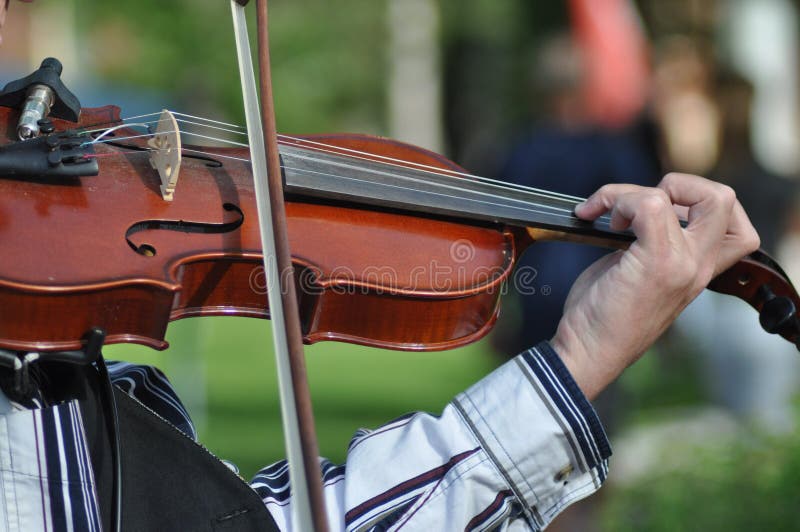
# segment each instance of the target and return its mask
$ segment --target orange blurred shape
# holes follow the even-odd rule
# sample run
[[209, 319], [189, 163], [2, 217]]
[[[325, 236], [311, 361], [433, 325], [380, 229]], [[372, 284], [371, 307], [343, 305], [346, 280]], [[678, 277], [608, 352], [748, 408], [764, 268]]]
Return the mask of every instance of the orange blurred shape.
[[606, 127], [622, 127], [629, 124], [642, 111], [647, 99], [649, 74], [648, 47], [641, 22], [633, 4], [628, 0], [570, 0], [569, 5], [574, 37], [581, 50], [585, 66], [584, 90], [588, 111], [595, 122]]

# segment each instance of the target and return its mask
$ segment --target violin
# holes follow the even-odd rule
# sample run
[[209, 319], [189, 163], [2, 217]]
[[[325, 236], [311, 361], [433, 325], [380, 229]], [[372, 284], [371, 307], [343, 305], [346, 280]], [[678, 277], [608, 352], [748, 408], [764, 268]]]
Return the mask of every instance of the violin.
[[[5, 311], [0, 322], [0, 348], [22, 351], [52, 351], [81, 348], [86, 330], [98, 326], [106, 332], [106, 343], [133, 342], [164, 350], [168, 322], [186, 317], [224, 315], [270, 318], [248, 148], [181, 145], [180, 180], [167, 195], [159, 171], [152, 167], [153, 138], [122, 120], [118, 106], [82, 110], [79, 120], [53, 119], [41, 139], [61, 137], [63, 176], [0, 174], [0, 241], [5, 257], [0, 266], [0, 301]], [[476, 177], [440, 155], [398, 141], [362, 135], [279, 136], [288, 228], [304, 342], [335, 340], [397, 350], [443, 350], [465, 345], [488, 334], [498, 316], [501, 296], [522, 251], [538, 240], [564, 240], [624, 249], [634, 238], [631, 232], [610, 230], [608, 216], [590, 224], [571, 214], [580, 199]], [[798, 294], [776, 261], [758, 250], [715, 278], [708, 288], [743, 299], [757, 310], [764, 328], [798, 344]], [[20, 109], [0, 107], [0, 173], [4, 152], [26, 145], [14, 140]], [[81, 165], [93, 166], [95, 175], [68, 175]], [[41, 142], [39, 159], [52, 157], [52, 148]], [[219, 127], [193, 118], [184, 121]], [[74, 155], [80, 145], [91, 152]]]
[[[164, 111], [156, 120], [123, 119], [117, 106], [84, 110], [59, 80], [61, 65], [47, 59], [38, 71], [0, 91], [0, 241], [5, 257], [0, 266], [0, 356], [16, 372], [44, 352], [61, 361], [81, 352], [98, 354], [102, 343], [133, 342], [164, 350], [168, 322], [185, 317], [212, 315], [271, 317], [265, 295], [282, 291], [274, 307], [277, 325], [283, 325], [283, 307], [300, 324], [285, 322], [283, 347], [276, 351], [288, 461], [293, 484], [293, 519], [300, 529], [327, 530], [319, 463], [299, 335], [307, 343], [327, 339], [401, 350], [436, 350], [461, 346], [485, 336], [497, 319], [502, 293], [523, 250], [537, 240], [566, 240], [623, 249], [635, 239], [631, 232], [611, 230], [608, 215], [590, 223], [575, 218], [572, 210], [582, 199], [475, 177], [438, 154], [393, 140], [359, 135], [280, 136], [276, 150], [266, 27], [266, 0], [258, 1], [260, 90], [262, 97], [261, 134], [248, 137], [255, 149], [252, 164], [247, 144], [226, 148], [184, 145], [176, 122], [238, 134], [236, 126]], [[799, 344], [798, 293], [776, 262], [759, 250], [714, 279], [708, 287], [743, 299], [758, 310], [763, 328]], [[255, 86], [243, 10], [247, 0], [231, 1], [249, 133], [254, 133]], [[100, 356], [99, 367], [106, 375], [114, 470], [113, 517], [121, 530], [122, 472], [113, 389]], [[278, 208], [278, 217], [263, 213], [265, 201]], [[267, 280], [285, 276], [292, 281], [275, 284]], [[271, 218], [271, 245], [264, 239]]]

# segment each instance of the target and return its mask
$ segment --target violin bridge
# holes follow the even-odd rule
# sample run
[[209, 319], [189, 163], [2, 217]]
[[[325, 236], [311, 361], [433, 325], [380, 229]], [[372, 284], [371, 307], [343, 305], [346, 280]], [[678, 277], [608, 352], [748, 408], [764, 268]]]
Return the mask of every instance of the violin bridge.
[[173, 113], [165, 109], [159, 117], [158, 126], [154, 135], [147, 143], [153, 149], [150, 153], [150, 162], [153, 168], [157, 170], [161, 179], [160, 190], [165, 201], [172, 201], [178, 180], [182, 156], [181, 151], [181, 140], [177, 122]]

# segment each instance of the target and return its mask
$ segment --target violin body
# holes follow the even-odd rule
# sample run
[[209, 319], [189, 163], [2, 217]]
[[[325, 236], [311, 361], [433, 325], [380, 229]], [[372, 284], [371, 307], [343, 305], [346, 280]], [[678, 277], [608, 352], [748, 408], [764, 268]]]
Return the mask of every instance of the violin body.
[[[162, 199], [159, 176], [149, 161], [144, 139], [95, 144], [100, 175], [57, 180], [0, 176], [0, 247], [5, 255], [0, 267], [0, 348], [22, 351], [56, 351], [81, 348], [85, 331], [99, 327], [107, 333], [106, 343], [136, 342], [159, 350], [169, 347], [164, 338], [169, 321], [187, 317], [221, 315], [269, 318], [253, 179], [247, 149], [185, 146], [180, 179], [173, 202]], [[334, 340], [399, 350], [443, 350], [471, 343], [488, 333], [498, 316], [500, 299], [519, 254], [535, 240], [567, 240], [624, 249], [634, 237], [584, 228], [579, 221], [560, 227], [472, 219], [407, 205], [408, 210], [357, 202], [361, 188], [355, 186], [355, 195], [339, 198], [287, 195], [287, 224], [304, 341]], [[785, 273], [761, 250], [745, 258], [712, 281], [708, 288], [743, 299], [760, 312], [763, 328], [798, 344], [800, 298]], [[282, 150], [317, 143], [330, 156], [358, 153], [356, 165], [391, 160], [394, 167], [416, 166], [458, 173], [458, 165], [427, 150], [384, 138], [345, 134], [298, 137], [283, 141]], [[117, 106], [83, 110], [79, 124], [55, 119], [58, 131], [99, 124], [108, 127], [121, 124]], [[18, 111], [0, 107], [0, 140], [10, 143]], [[117, 129], [120, 138], [137, 135], [137, 130]]]
[[[249, 162], [225, 157], [249, 158], [247, 148], [195, 148], [204, 154], [184, 158], [174, 202], [164, 201], [159, 191], [159, 176], [141, 152], [109, 144], [97, 144], [100, 175], [57, 182], [33, 179], [0, 179], [0, 244], [6, 257], [0, 266], [0, 300], [5, 310], [0, 321], [0, 348], [29, 351], [76, 349], [88, 328], [99, 327], [107, 331], [106, 343], [133, 342], [164, 350], [168, 345], [164, 339], [168, 322], [185, 317], [223, 315], [269, 318], [252, 177]], [[438, 350], [467, 344], [487, 334], [496, 318], [503, 284], [513, 269], [516, 251], [513, 233], [496, 225], [460, 223], [440, 218], [337, 204], [290, 199], [286, 202], [288, 230], [296, 274], [304, 340], [310, 343], [325, 339], [403, 350]], [[439, 155], [392, 140], [355, 135], [307, 137], [334, 146], [445, 168], [459, 168]], [[100, 123], [111, 126], [119, 122], [119, 108], [84, 109], [80, 124], [55, 121], [57, 129]], [[0, 108], [0, 135], [8, 143], [16, 111]]]

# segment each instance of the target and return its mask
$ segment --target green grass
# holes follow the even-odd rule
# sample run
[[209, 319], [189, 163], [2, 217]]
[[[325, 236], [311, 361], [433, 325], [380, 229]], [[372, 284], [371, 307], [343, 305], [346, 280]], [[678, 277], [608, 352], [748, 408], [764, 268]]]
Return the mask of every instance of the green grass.
[[[200, 430], [200, 440], [218, 456], [236, 462], [246, 479], [260, 467], [284, 458], [284, 453], [270, 324], [263, 320], [240, 318], [203, 318], [178, 321], [169, 325], [168, 338], [172, 345], [168, 351], [158, 352], [139, 346], [123, 345], [106, 347], [105, 357], [155, 365], [168, 375], [186, 402]], [[499, 362], [484, 341], [461, 349], [430, 353], [404, 353], [331, 342], [306, 347], [307, 364], [321, 454], [336, 462], [344, 461], [347, 444], [354, 431], [360, 427], [374, 428], [404, 413], [417, 410], [439, 412], [453, 396], [491, 371]]]
[[601, 530], [612, 532], [637, 532], [706, 531], [710, 532], [751, 531], [789, 532], [798, 530], [797, 513], [800, 502], [800, 439], [795, 433], [776, 438], [743, 431], [741, 437], [730, 445], [702, 448], [678, 445], [669, 450], [670, 454], [683, 453], [685, 462], [683, 466], [655, 471], [634, 485], [611, 488], [607, 495], [601, 518]]

